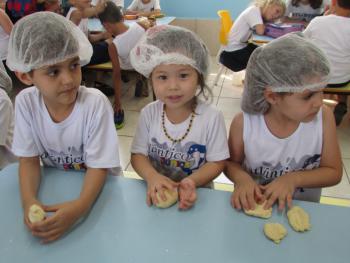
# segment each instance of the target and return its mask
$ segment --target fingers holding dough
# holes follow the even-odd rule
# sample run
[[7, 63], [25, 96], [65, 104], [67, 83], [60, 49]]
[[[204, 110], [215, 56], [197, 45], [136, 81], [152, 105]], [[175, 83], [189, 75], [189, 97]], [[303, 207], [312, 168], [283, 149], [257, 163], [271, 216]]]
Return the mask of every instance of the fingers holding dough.
[[30, 222], [33, 223], [42, 221], [46, 216], [46, 214], [44, 210], [39, 206], [35, 204], [34, 204], [30, 206], [28, 216]]

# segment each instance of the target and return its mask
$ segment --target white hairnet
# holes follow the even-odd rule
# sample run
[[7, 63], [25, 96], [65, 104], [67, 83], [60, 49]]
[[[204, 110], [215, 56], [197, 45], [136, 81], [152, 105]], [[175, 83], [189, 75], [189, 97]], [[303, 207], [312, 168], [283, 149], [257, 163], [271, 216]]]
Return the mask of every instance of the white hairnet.
[[264, 97], [264, 89], [269, 88], [274, 92], [292, 92], [290, 93], [302, 92], [306, 90], [318, 90], [324, 88], [327, 84], [329, 78], [330, 68], [329, 63], [323, 52], [300, 34], [291, 33], [272, 41], [268, 44], [257, 48], [252, 54], [247, 65], [242, 102], [241, 104], [242, 110], [248, 113], [263, 113], [267, 111], [270, 106]]
[[0, 61], [0, 87], [4, 89], [7, 93], [8, 92], [12, 89], [12, 81], [8, 74], [7, 73], [5, 68], [1, 60]]
[[191, 31], [180, 27], [167, 25], [151, 27], [131, 51], [130, 58], [131, 63], [135, 70], [148, 78], [154, 69], [156, 67], [161, 64], [179, 64], [190, 65], [206, 78], [208, 74], [209, 63], [208, 50], [202, 40]]
[[50, 12], [39, 12], [26, 16], [18, 21], [14, 26], [10, 35], [8, 50], [7, 63], [8, 67], [13, 71], [28, 72], [33, 69], [37, 69], [44, 66], [53, 65], [72, 57], [79, 56], [81, 64], [84, 65], [88, 63], [92, 55], [92, 47], [88, 40], [81, 30], [74, 24], [63, 16]]

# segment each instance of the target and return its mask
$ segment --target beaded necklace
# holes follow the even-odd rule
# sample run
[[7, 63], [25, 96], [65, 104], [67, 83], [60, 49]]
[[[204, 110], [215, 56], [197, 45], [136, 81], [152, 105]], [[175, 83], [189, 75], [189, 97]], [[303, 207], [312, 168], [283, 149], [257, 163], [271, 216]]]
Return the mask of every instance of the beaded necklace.
[[185, 134], [181, 137], [177, 139], [173, 139], [168, 133], [165, 126], [165, 111], [163, 106], [162, 117], [161, 115], [162, 121], [162, 125], [163, 131], [165, 135], [173, 144], [178, 143], [185, 139], [189, 133], [191, 129], [193, 121], [195, 116], [195, 112], [194, 111], [196, 107], [196, 103], [192, 111], [190, 120], [188, 128], [186, 130]]

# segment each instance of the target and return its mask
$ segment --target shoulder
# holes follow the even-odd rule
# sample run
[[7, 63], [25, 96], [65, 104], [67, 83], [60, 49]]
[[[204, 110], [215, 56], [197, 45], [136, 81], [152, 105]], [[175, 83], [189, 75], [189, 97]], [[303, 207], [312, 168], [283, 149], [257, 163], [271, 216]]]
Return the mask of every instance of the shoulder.
[[244, 125], [244, 113], [242, 112], [240, 112], [236, 114], [233, 119], [230, 126], [230, 133], [235, 133], [239, 130], [243, 131], [242, 130]]
[[203, 116], [204, 118], [208, 120], [222, 116], [222, 112], [216, 108], [212, 105], [207, 103], [200, 100], [198, 100], [198, 104], [196, 109], [196, 113], [199, 115]]
[[78, 93], [79, 93], [77, 101], [82, 107], [89, 108], [94, 110], [105, 111], [106, 107], [107, 107], [111, 106], [109, 101], [107, 97], [99, 90], [94, 88], [88, 88], [84, 86], [80, 86], [79, 89]]
[[12, 107], [12, 103], [11, 100], [6, 92], [6, 91], [1, 88], [0, 89], [0, 108], [2, 109], [10, 107]]
[[40, 95], [39, 92], [35, 86], [34, 86], [23, 89], [16, 97], [15, 100], [15, 104], [18, 105], [28, 104], [31, 101], [38, 99]]
[[144, 117], [149, 117], [155, 116], [161, 112], [162, 112], [163, 108], [163, 103], [161, 101], [157, 100], [157, 101], [152, 102], [146, 105], [141, 111], [141, 116]]

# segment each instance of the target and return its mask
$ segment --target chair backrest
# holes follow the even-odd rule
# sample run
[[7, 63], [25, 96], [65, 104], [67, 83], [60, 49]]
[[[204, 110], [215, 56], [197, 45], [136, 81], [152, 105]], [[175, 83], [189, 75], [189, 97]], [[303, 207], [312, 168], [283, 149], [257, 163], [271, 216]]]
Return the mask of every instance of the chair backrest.
[[231, 28], [233, 24], [230, 13], [228, 10], [219, 10], [217, 13], [220, 19], [220, 23], [219, 40], [221, 45], [226, 45], [228, 41], [228, 35]]

